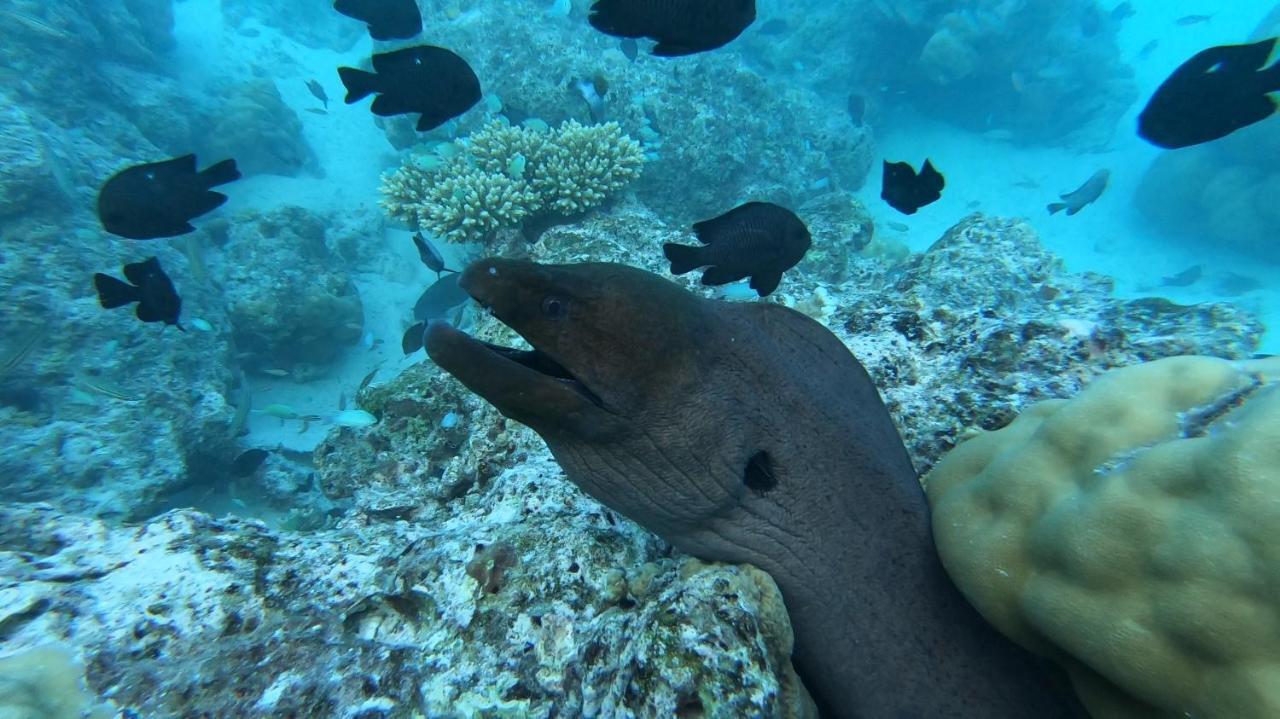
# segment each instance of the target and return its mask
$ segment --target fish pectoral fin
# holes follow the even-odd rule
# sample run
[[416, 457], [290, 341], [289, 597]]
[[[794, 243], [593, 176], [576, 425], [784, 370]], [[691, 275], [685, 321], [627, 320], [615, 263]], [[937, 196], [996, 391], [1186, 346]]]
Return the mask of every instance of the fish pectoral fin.
[[750, 287], [758, 292], [759, 296], [763, 297], [772, 293], [779, 285], [782, 277], [782, 273], [767, 273], [753, 275], [750, 283]]
[[702, 285], [714, 286], [723, 285], [743, 279], [749, 275], [732, 267], [721, 265], [708, 267], [704, 272], [701, 281]]

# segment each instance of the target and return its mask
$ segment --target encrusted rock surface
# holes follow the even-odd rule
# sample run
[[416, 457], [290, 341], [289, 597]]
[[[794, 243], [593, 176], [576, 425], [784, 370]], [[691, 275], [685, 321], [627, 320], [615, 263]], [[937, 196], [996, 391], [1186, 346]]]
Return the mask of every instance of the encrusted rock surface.
[[190, 511], [165, 514], [137, 528], [114, 528], [38, 505], [0, 507], [0, 623], [6, 652], [55, 640], [81, 648], [91, 689], [142, 716], [554, 717], [559, 716], [814, 716], [813, 707], [789, 668], [790, 632], [778, 590], [763, 572], [671, 557], [660, 542], [570, 489], [546, 457], [503, 474], [480, 496], [455, 504], [456, 514], [430, 524], [380, 521], [356, 514], [337, 529], [308, 534], [273, 533], [254, 521], [218, 520]]
[[[271, 211], [247, 213], [231, 222], [210, 223], [212, 244], [222, 247], [212, 266], [224, 282], [227, 309], [244, 365], [251, 370], [283, 370], [304, 379], [362, 337], [363, 307], [346, 261], [329, 246], [326, 219], [299, 207], [285, 207]], [[270, 274], [270, 281], [262, 281], [261, 274]]]

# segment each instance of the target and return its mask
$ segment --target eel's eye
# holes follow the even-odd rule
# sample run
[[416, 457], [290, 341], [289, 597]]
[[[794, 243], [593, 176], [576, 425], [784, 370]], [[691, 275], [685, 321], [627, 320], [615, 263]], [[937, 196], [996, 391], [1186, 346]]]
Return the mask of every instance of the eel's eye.
[[563, 319], [567, 314], [567, 302], [560, 298], [553, 296], [547, 296], [542, 302], [542, 311], [545, 317], [555, 320]]

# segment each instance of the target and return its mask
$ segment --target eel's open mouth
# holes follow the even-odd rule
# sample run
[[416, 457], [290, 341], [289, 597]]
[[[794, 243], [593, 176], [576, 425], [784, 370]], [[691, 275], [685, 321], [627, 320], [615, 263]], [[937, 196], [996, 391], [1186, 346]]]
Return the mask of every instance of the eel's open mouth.
[[564, 384], [582, 395], [596, 406], [603, 410], [604, 404], [602, 400], [566, 368], [545, 353], [535, 348], [531, 350], [521, 350], [485, 342], [478, 342], [490, 351], [512, 362]]

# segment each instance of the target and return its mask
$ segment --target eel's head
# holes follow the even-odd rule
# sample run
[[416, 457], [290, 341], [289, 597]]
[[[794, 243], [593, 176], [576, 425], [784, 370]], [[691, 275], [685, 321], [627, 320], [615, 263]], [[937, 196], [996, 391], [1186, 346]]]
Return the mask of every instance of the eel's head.
[[483, 259], [463, 271], [459, 285], [490, 313], [523, 337], [534, 349], [519, 350], [479, 341], [445, 323], [433, 323], [426, 332], [425, 347], [431, 359], [510, 418], [530, 426], [552, 444], [556, 439], [599, 441], [625, 431], [631, 419], [650, 402], [652, 383], [664, 383], [668, 389], [695, 375], [690, 367], [700, 353], [687, 351], [687, 344], [696, 334], [702, 312], [699, 299], [654, 274], [617, 264], [544, 265], [509, 259]]

